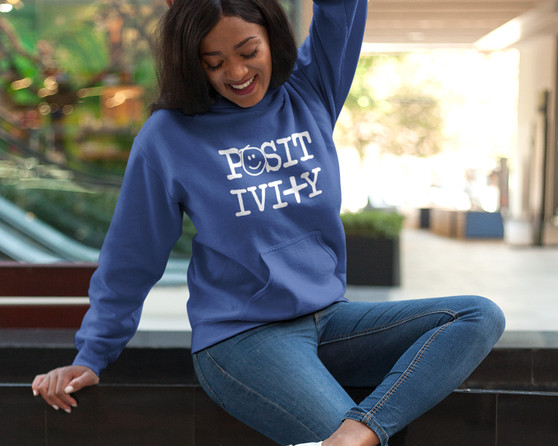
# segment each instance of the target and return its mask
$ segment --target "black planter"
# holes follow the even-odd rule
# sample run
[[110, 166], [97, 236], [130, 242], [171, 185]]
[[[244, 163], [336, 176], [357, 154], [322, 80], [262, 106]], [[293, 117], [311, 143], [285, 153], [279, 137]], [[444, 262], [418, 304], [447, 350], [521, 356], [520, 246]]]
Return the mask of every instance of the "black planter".
[[399, 286], [401, 282], [400, 277], [400, 249], [399, 238], [392, 239], [368, 238], [360, 236], [346, 236], [347, 248], [347, 283], [355, 285], [382, 286]]

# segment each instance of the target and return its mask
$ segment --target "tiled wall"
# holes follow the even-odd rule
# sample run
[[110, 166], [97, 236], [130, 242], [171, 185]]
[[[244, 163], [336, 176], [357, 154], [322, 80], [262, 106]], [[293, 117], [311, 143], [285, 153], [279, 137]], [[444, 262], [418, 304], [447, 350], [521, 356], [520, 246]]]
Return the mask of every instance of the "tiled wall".
[[[84, 390], [79, 397], [80, 407], [71, 414], [50, 409], [40, 400], [32, 398], [29, 386], [12, 386], [0, 385], [1, 412], [0, 423], [2, 445], [59, 446], [74, 444], [81, 446], [163, 445], [168, 446], [270, 446], [274, 443], [235, 420], [215, 405], [197, 385], [158, 386], [140, 386], [108, 385]], [[424, 416], [417, 420], [390, 442], [390, 446], [523, 446], [527, 445], [554, 446], [558, 437], [558, 394], [535, 394], [454, 393]]]
[[[101, 386], [83, 390], [78, 395], [80, 407], [71, 414], [53, 410], [40, 399], [32, 396], [30, 382], [35, 374], [71, 361], [74, 353], [71, 346], [46, 347], [0, 346], [0, 446], [62, 446], [72, 444], [80, 446], [174, 445], [187, 446], [265, 446], [273, 443], [226, 414], [209, 399], [197, 383], [188, 350], [184, 348], [128, 348], [114, 365], [103, 374]], [[389, 446], [524, 446], [528, 445], [551, 446], [558, 444], [558, 348], [501, 348], [494, 350], [461, 388], [392, 439]], [[365, 396], [369, 389], [348, 389], [356, 400]]]

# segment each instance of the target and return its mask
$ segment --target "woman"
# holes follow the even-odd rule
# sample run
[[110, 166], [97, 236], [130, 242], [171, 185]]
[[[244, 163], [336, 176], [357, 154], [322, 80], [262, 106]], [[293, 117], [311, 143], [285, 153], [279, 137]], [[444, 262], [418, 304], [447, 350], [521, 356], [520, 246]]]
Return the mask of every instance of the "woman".
[[[85, 386], [98, 383], [101, 371], [118, 356], [136, 329], [145, 295], [162, 274], [170, 251], [180, 232], [184, 211], [197, 227], [188, 276], [193, 361], [200, 383], [214, 401], [236, 417], [282, 445], [309, 441], [327, 446], [362, 446], [387, 445], [389, 437], [444, 398], [474, 370], [500, 337], [505, 321], [498, 307], [484, 298], [469, 296], [386, 303], [349, 303], [345, 298], [345, 250], [343, 229], [339, 216], [341, 197], [338, 163], [332, 137], [333, 127], [351, 85], [363, 37], [367, 0], [315, 0], [310, 35], [297, 52], [285, 14], [275, 0], [176, 0], [161, 21], [159, 48], [160, 95], [153, 112], [135, 140], [119, 200], [90, 288], [91, 306], [75, 339], [79, 352], [73, 364], [36, 377], [32, 389], [56, 409], [68, 411], [77, 406], [72, 394]], [[352, 401], [341, 386], [368, 386], [376, 388], [360, 405]]]

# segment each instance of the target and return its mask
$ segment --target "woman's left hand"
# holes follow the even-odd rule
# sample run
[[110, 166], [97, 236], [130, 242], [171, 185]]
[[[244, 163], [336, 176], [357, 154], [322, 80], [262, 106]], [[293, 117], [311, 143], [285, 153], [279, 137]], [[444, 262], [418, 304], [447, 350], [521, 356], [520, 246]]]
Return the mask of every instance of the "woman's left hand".
[[89, 368], [85, 366], [75, 365], [62, 367], [52, 370], [48, 373], [36, 376], [32, 384], [32, 388], [34, 396], [41, 395], [46, 402], [56, 410], [62, 409], [70, 414], [72, 408], [77, 407], [77, 401], [70, 395], [85, 387], [95, 385], [99, 383], [99, 377]]

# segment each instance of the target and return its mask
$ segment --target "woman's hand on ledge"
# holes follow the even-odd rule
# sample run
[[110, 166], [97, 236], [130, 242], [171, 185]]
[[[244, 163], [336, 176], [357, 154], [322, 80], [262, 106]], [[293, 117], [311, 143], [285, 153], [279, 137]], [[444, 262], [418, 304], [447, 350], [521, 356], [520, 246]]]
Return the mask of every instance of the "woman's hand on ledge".
[[37, 375], [32, 383], [32, 387], [34, 396], [41, 395], [46, 402], [56, 410], [61, 409], [70, 414], [72, 409], [77, 407], [77, 401], [70, 395], [85, 387], [95, 385], [99, 383], [99, 377], [89, 368], [85, 366], [75, 365], [55, 369], [45, 374]]

